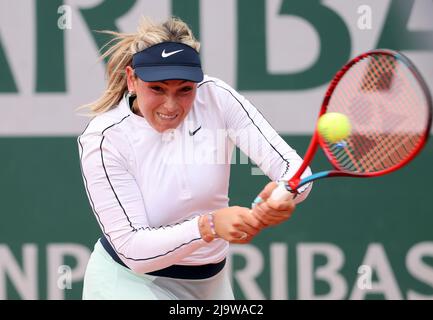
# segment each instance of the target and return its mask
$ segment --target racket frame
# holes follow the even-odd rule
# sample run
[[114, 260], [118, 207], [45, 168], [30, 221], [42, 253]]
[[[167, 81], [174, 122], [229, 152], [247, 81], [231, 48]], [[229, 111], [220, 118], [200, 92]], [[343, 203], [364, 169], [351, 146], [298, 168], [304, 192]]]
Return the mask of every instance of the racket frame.
[[[361, 178], [381, 176], [399, 169], [404, 166], [416, 157], [422, 149], [427, 141], [430, 134], [432, 119], [432, 98], [427, 85], [417, 69], [411, 61], [405, 56], [399, 52], [387, 49], [375, 49], [362, 54], [354, 58], [345, 65], [336, 73], [327, 90], [322, 103], [318, 118], [326, 113], [332, 95], [338, 84], [350, 68], [355, 64], [371, 55], [385, 55], [392, 56], [403, 63], [417, 80], [425, 96], [428, 109], [428, 116], [426, 129], [422, 136], [419, 144], [415, 150], [403, 161], [393, 166], [386, 169], [371, 173], [355, 173], [346, 171], [338, 167], [334, 158], [329, 153], [325, 151], [326, 142], [319, 135], [316, 127], [312, 138], [303, 159], [301, 166], [290, 180], [284, 182], [285, 186], [288, 191], [295, 192], [300, 187], [314, 180], [330, 177], [357, 177]], [[311, 175], [301, 180], [302, 174], [311, 162], [319, 146], [319, 145], [335, 170], [322, 171]]]

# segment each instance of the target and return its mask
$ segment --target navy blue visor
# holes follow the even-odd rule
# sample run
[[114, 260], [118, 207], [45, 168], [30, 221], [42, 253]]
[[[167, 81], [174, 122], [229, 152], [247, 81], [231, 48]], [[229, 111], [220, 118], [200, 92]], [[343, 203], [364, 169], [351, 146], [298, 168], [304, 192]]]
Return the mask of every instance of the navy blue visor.
[[182, 43], [174, 42], [162, 42], [134, 54], [132, 61], [132, 66], [137, 76], [142, 80], [148, 82], [152, 82], [168, 80], [186, 80], [194, 82], [201, 82], [203, 79], [203, 72], [201, 68], [201, 63], [199, 55], [197, 51], [191, 47]]

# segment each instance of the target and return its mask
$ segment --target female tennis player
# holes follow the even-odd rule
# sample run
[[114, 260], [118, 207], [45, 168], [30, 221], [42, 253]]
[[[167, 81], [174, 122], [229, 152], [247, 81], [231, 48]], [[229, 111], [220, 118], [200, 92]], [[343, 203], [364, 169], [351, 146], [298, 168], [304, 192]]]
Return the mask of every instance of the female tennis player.
[[275, 201], [268, 198], [277, 183], [270, 182], [259, 195], [264, 200], [252, 209], [229, 205], [228, 194], [231, 158], [235, 144], [248, 155], [273, 181], [293, 175], [303, 160], [287, 145], [250, 102], [221, 80], [203, 74], [199, 54], [199, 44], [186, 24], [178, 19], [172, 18], [159, 25], [146, 18], [142, 20], [136, 33], [128, 34], [108, 32], [115, 37], [102, 57], [109, 57], [107, 69], [108, 87], [97, 101], [88, 105], [95, 116], [78, 139], [83, 178], [89, 201], [102, 232], [89, 261], [84, 280], [83, 299], [234, 299], [233, 293], [225, 265], [229, 243], [246, 244], [264, 228], [283, 222], [291, 216], [296, 204], [308, 195], [310, 186], [303, 188], [295, 199]]

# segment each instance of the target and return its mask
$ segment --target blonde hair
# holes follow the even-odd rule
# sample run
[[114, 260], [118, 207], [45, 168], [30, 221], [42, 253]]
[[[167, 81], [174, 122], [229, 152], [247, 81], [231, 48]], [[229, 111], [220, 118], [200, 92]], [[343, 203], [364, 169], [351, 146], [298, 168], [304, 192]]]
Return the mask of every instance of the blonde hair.
[[115, 107], [120, 101], [127, 90], [127, 80], [126, 67], [131, 66], [132, 58], [134, 54], [159, 43], [169, 41], [182, 43], [194, 48], [198, 53], [200, 48], [200, 44], [195, 38], [191, 30], [185, 22], [178, 18], [173, 17], [162, 23], [157, 24], [148, 18], [142, 18], [136, 33], [121, 33], [110, 31], [101, 31], [101, 33], [112, 35], [113, 39], [106, 44], [102, 49], [109, 48], [101, 55], [101, 59], [109, 58], [106, 69], [107, 77], [107, 88], [100, 98], [93, 102], [82, 106], [79, 108], [89, 108], [92, 116], [103, 113]]

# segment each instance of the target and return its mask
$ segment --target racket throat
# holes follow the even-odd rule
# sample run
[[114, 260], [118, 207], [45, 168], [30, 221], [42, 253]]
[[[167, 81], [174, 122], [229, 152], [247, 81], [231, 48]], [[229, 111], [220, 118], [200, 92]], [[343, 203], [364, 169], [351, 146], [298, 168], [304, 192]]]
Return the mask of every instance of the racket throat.
[[298, 194], [296, 193], [298, 193], [297, 189], [301, 180], [299, 179], [301, 178], [297, 178], [290, 180], [287, 185], [287, 190], [290, 192]]

